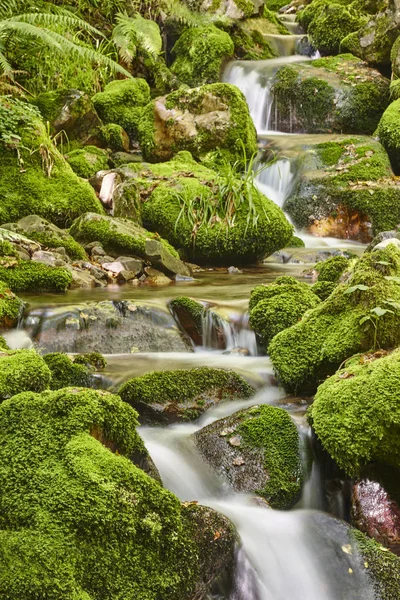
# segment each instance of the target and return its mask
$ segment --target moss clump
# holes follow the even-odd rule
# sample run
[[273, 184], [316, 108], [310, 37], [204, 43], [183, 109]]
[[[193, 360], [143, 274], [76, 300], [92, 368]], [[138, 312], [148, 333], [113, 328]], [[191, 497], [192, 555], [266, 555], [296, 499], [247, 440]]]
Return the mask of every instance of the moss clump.
[[[232, 371], [203, 367], [186, 370], [155, 372], [149, 373], [143, 376], [134, 378], [122, 385], [118, 392], [121, 398], [133, 406], [145, 420], [165, 421], [192, 420], [198, 417], [209, 407], [221, 401], [236, 398], [249, 398], [254, 392], [253, 388], [240, 376]], [[164, 406], [163, 413], [157, 406]], [[151, 410], [154, 403], [155, 411]]]
[[23, 350], [9, 351], [2, 347], [0, 353], [0, 398], [2, 401], [22, 392], [27, 391], [41, 392], [49, 387], [51, 376], [50, 371], [43, 359], [33, 350]]
[[360, 356], [358, 364], [347, 365], [326, 381], [319, 387], [313, 403], [309, 410], [309, 418], [318, 437], [324, 447], [340, 466], [350, 475], [358, 473], [362, 467], [373, 461], [396, 467], [400, 466], [399, 426], [400, 418], [399, 404], [400, 362], [400, 350], [378, 359]]
[[23, 311], [24, 303], [10, 291], [9, 287], [2, 281], [0, 281], [0, 329], [5, 329], [17, 325], [19, 319]]
[[21, 260], [16, 265], [8, 267], [0, 265], [0, 280], [6, 283], [11, 290], [15, 292], [26, 292], [30, 291], [37, 292], [65, 292], [72, 281], [72, 276], [69, 270], [57, 267], [51, 267], [38, 262]]
[[100, 130], [100, 133], [104, 144], [114, 152], [125, 152], [129, 150], [129, 139], [126, 132], [121, 126], [114, 123], [109, 123], [109, 124], [102, 126]]
[[347, 7], [326, 2], [322, 12], [317, 10], [308, 27], [308, 32], [312, 44], [321, 52], [328, 55], [337, 54], [340, 48], [340, 43], [347, 35], [360, 29], [367, 21], [366, 16], [361, 14], [357, 11]]
[[50, 389], [55, 390], [71, 386], [86, 387], [90, 387], [89, 370], [82, 364], [75, 364], [69, 356], [62, 353], [55, 352], [47, 354], [43, 357], [45, 362], [51, 371], [51, 378]]
[[391, 103], [384, 113], [379, 123], [377, 131], [380, 141], [386, 150], [389, 156], [394, 169], [397, 174], [400, 174], [400, 99]]
[[304, 241], [300, 238], [296, 236], [292, 236], [291, 240], [290, 241], [287, 246], [289, 248], [296, 248], [305, 247], [305, 245]]
[[265, 286], [257, 286], [251, 295], [249, 304], [250, 312], [250, 323], [261, 343], [267, 348], [273, 337], [281, 331], [293, 325], [299, 321], [307, 310], [314, 308], [319, 304], [319, 300], [308, 285], [294, 280], [294, 282], [281, 282], [275, 283]]
[[[396, 281], [400, 274], [400, 250], [391, 244], [385, 249], [366, 254], [354, 264], [346, 283], [339, 284], [327, 300], [306, 314], [300, 322], [278, 334], [271, 342], [268, 349], [273, 365], [286, 389], [296, 393], [313, 393], [318, 385], [328, 376], [333, 374], [343, 361], [357, 353], [367, 351], [374, 346], [375, 329], [371, 321], [364, 321], [364, 317], [375, 317], [371, 310], [378, 306], [382, 308], [390, 308], [390, 302], [400, 302], [400, 287]], [[394, 309], [380, 318], [375, 343], [382, 348], [392, 348], [400, 343], [400, 331], [398, 325], [398, 315]]]
[[335, 256], [330, 258], [325, 261], [317, 263], [314, 268], [318, 274], [318, 282], [329, 282], [338, 283], [344, 271], [348, 270], [351, 260], [343, 256]]
[[74, 172], [80, 177], [88, 179], [94, 175], [99, 171], [108, 169], [108, 154], [105, 150], [92, 146], [85, 146], [84, 148], [71, 151], [65, 157]]
[[249, 21], [245, 21], [244, 23], [236, 23], [230, 33], [231, 38], [234, 44], [234, 54], [238, 59], [247, 60], [264, 60], [274, 58], [278, 55], [277, 54], [269, 42], [259, 30], [246, 27], [249, 23]]
[[136, 412], [118, 397], [109, 393], [79, 388], [67, 388], [62, 390], [39, 394], [24, 393], [4, 402], [0, 408], [0, 501], [2, 508], [0, 546], [0, 595], [11, 600], [43, 598], [70, 600], [94, 598], [120, 598], [140, 600], [179, 600], [190, 596], [197, 573], [197, 549], [189, 535], [179, 500], [131, 462], [130, 456], [148, 456], [136, 429]]
[[336, 287], [336, 283], [328, 281], [317, 281], [311, 288], [314, 294], [318, 296], [322, 301], [326, 300], [331, 294]]
[[96, 369], [104, 369], [107, 364], [105, 357], [101, 353], [97, 352], [91, 352], [89, 353], [80, 354], [74, 357], [74, 364], [78, 364], [85, 365], [89, 367], [92, 367]]
[[151, 162], [165, 161], [181, 150], [190, 151], [195, 158], [204, 158], [208, 153], [217, 149], [224, 152], [227, 159], [233, 162], [243, 159], [243, 148], [249, 157], [257, 150], [255, 129], [243, 94], [235, 85], [222, 83], [215, 83], [192, 89], [181, 89], [151, 103], [146, 107], [139, 125], [139, 142], [145, 158]]
[[213, 83], [219, 80], [223, 62], [232, 57], [234, 52], [234, 44], [229, 34], [213, 25], [203, 27], [188, 28], [179, 38], [172, 50], [175, 59], [171, 67], [171, 71], [177, 76], [179, 80], [188, 85], [194, 87], [208, 83]]
[[78, 177], [52, 143], [48, 135], [45, 125], [36, 109], [21, 101], [4, 96], [0, 100], [0, 222], [5, 223], [14, 222], [27, 215], [37, 214], [63, 227], [67, 226], [79, 215], [88, 211], [103, 213], [102, 207], [91, 186]]
[[167, 251], [175, 257], [178, 257], [177, 252], [164, 240], [157, 235], [149, 232], [133, 222], [127, 219], [107, 217], [91, 213], [88, 213], [75, 221], [70, 230], [71, 235], [77, 240], [84, 244], [96, 241], [100, 241], [103, 247], [109, 254], [117, 256], [126, 255], [132, 255], [146, 258], [145, 244], [147, 239], [155, 239], [159, 240]]
[[181, 327], [189, 336], [196, 345], [201, 345], [203, 340], [203, 324], [204, 306], [198, 302], [186, 296], [174, 298], [169, 304], [169, 308]]
[[143, 109], [150, 101], [150, 89], [148, 83], [143, 79], [137, 78], [135, 79], [115, 80], [106, 85], [103, 92], [97, 93], [93, 98], [93, 103], [100, 117], [105, 124], [113, 123], [121, 126], [131, 137], [135, 137], [137, 132], [137, 128], [142, 117]]
[[400, 221], [400, 191], [396, 185], [388, 157], [383, 147], [373, 139], [359, 136], [338, 141], [322, 143], [310, 148], [306, 153], [301, 166], [301, 175], [296, 186], [284, 206], [297, 227], [308, 228], [316, 223], [327, 223], [327, 236], [333, 231], [337, 237], [346, 237], [364, 242], [370, 241], [371, 235], [393, 229]]

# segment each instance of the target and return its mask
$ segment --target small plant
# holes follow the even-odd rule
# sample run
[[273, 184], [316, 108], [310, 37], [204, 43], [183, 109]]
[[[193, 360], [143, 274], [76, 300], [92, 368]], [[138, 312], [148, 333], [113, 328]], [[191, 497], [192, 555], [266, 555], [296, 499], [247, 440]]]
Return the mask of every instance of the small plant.
[[379, 327], [381, 323], [383, 317], [387, 314], [395, 314], [395, 310], [400, 310], [400, 304], [394, 300], [390, 299], [382, 302], [392, 308], [383, 308], [379, 306], [372, 308], [367, 315], [363, 316], [359, 321], [360, 325], [367, 324], [370, 328], [372, 325], [373, 331], [373, 347], [372, 349], [374, 353], [379, 345], [378, 340], [378, 335]]

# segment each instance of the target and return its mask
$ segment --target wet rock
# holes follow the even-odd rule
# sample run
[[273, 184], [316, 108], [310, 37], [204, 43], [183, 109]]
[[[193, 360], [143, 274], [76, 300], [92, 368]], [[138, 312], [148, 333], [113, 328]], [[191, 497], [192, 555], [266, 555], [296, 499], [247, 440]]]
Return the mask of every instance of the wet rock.
[[152, 267], [146, 267], [144, 270], [147, 276], [145, 282], [151, 285], [159, 286], [170, 285], [171, 281], [165, 274]]
[[41, 250], [36, 252], [32, 255], [32, 260], [38, 262], [39, 262], [48, 266], [56, 266], [57, 259], [53, 253], [46, 251]]
[[156, 267], [170, 275], [173, 274], [177, 274], [189, 277], [191, 276], [191, 271], [188, 266], [170, 253], [160, 241], [154, 239], [150, 239], [145, 241], [145, 248], [146, 258]]
[[129, 270], [135, 272], [136, 274], [140, 273], [143, 269], [144, 264], [142, 260], [131, 257], [130, 257], [121, 256], [116, 259], [116, 262], [120, 263], [123, 267], [125, 270]]
[[400, 509], [397, 503], [378, 482], [364, 479], [354, 484], [352, 499], [352, 522], [357, 528], [376, 540], [378, 542], [389, 548], [397, 554], [400, 554]]
[[234, 491], [256, 493], [265, 498], [273, 508], [288, 508], [296, 501], [300, 494], [302, 479], [302, 470], [299, 452], [299, 439], [297, 429], [287, 412], [280, 408], [264, 405], [243, 410], [209, 425], [194, 434], [194, 441], [202, 456], [215, 471], [226, 480]]
[[236, 267], [232, 266], [227, 269], [227, 270], [229, 274], [241, 274], [244, 272], [239, 269]]
[[49, 352], [76, 352], [129, 353], [133, 345], [143, 352], [183, 352], [192, 350], [190, 341], [177, 327], [175, 322], [168, 310], [160, 306], [126, 301], [117, 302], [105, 301], [98, 303], [91, 303], [53, 308], [50, 313], [45, 309], [34, 309], [25, 317], [24, 328], [37, 345]]
[[249, 398], [254, 392], [253, 388], [240, 376], [232, 371], [204, 367], [186, 370], [166, 371], [149, 373], [141, 377], [133, 378], [123, 385], [118, 392], [125, 401], [130, 403], [139, 413], [142, 424], [173, 423], [193, 420], [197, 418], [209, 408], [223, 401], [241, 398]]
[[117, 277], [117, 281], [122, 284], [133, 280], [136, 279], [137, 273], [134, 271], [124, 269], [118, 273]]
[[203, 320], [204, 306], [200, 303], [188, 297], [182, 296], [184, 297], [178, 297], [170, 301], [169, 307], [174, 317], [179, 325], [188, 335], [195, 345], [199, 346], [203, 345]]

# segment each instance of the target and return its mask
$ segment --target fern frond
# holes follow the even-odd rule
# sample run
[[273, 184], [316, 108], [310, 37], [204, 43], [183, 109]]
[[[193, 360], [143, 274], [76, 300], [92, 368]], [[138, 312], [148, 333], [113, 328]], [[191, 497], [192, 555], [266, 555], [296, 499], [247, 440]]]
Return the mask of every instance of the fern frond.
[[48, 28], [52, 26], [59, 27], [63, 27], [69, 30], [77, 29], [85, 31], [100, 37], [105, 37], [101, 32], [84, 20], [77, 17], [68, 11], [64, 10], [63, 12], [57, 12], [56, 14], [50, 13], [33, 13], [31, 12], [11, 17], [11, 20], [44, 26], [44, 27]]
[[12, 68], [6, 57], [3, 52], [0, 51], [0, 69], [1, 73], [9, 77], [13, 76], [12, 75]]
[[138, 12], [135, 16], [131, 17], [124, 13], [118, 13], [116, 18], [117, 24], [114, 28], [112, 35], [114, 42], [118, 48], [121, 56], [124, 61], [130, 64], [136, 55], [138, 48], [145, 50], [150, 55], [155, 58], [161, 53], [162, 47], [162, 39], [158, 25], [154, 21], [143, 18]]

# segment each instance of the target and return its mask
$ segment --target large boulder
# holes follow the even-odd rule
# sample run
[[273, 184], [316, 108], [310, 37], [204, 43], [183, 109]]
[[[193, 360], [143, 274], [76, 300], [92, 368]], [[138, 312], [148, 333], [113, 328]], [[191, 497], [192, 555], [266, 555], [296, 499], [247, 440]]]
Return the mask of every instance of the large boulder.
[[35, 350], [18, 350], [10, 351], [0, 347], [0, 402], [21, 392], [27, 391], [40, 392], [48, 388], [51, 380], [51, 372], [42, 357], [37, 354]]
[[196, 27], [185, 30], [173, 47], [172, 54], [176, 57], [171, 66], [171, 70], [178, 78], [182, 82], [192, 87], [212, 83], [219, 81], [222, 67], [225, 61], [233, 57], [234, 49], [234, 44], [229, 34], [213, 25], [202, 27]]
[[323, 142], [307, 148], [300, 160], [300, 175], [284, 205], [284, 209], [290, 216], [296, 226], [319, 236], [330, 236], [364, 242], [368, 242], [379, 232], [392, 229], [400, 222], [400, 186], [392, 171], [389, 159], [383, 147], [373, 139], [364, 137], [350, 137], [328, 142]]
[[[349, 475], [357, 474], [363, 466], [374, 461], [396, 467], [400, 467], [399, 422], [399, 391], [398, 384], [400, 373], [400, 351], [396, 350], [391, 353], [379, 352], [375, 354], [352, 358], [343, 368], [320, 385], [312, 405], [309, 410], [309, 417], [318, 438], [326, 450]], [[384, 325], [377, 322], [377, 327], [383, 329]]]
[[36, 214], [45, 218], [62, 227], [68, 226], [78, 216], [89, 211], [102, 213], [103, 210], [91, 186], [76, 175], [53, 144], [37, 109], [27, 103], [3, 95], [0, 100], [0, 222], [5, 223], [16, 221], [27, 215]]
[[[213, 15], [217, 15], [221, 17], [225, 17], [231, 20], [241, 20], [250, 17], [259, 15], [263, 8], [264, 0], [195, 0], [196, 7], [202, 12], [208, 12]], [[189, 2], [193, 4], [192, 0]]]
[[182, 421], [189, 421], [197, 418], [209, 408], [225, 400], [249, 398], [255, 391], [243, 378], [232, 371], [204, 367], [185, 370], [154, 372], [127, 381], [118, 392], [122, 399], [129, 403], [138, 411], [142, 424], [172, 423]]
[[276, 334], [298, 322], [307, 310], [314, 308], [319, 304], [320, 300], [309, 285], [298, 282], [294, 277], [278, 277], [272, 284], [258, 286], [252, 290], [249, 303], [250, 317], [250, 323], [262, 345], [267, 349], [270, 342]]
[[299, 449], [299, 437], [297, 429], [289, 414], [283, 409], [266, 405], [261, 405], [244, 410], [208, 425], [194, 434], [195, 443], [201, 454], [215, 471], [227, 480], [231, 488], [237, 492], [255, 493], [265, 498], [272, 507], [281, 509], [290, 507], [299, 497], [302, 480], [302, 470]]
[[338, 285], [327, 299], [315, 308], [305, 314], [300, 322], [281, 332], [274, 337], [268, 348], [272, 362], [285, 388], [296, 393], [313, 393], [319, 384], [328, 376], [333, 374], [345, 360], [357, 353], [378, 347], [391, 349], [400, 343], [400, 330], [397, 325], [399, 317], [396, 305], [400, 300], [400, 288], [397, 282], [400, 272], [400, 249], [391, 244], [384, 249], [377, 249], [359, 259], [348, 273], [346, 282]]
[[[232, 561], [234, 535], [228, 545], [224, 533], [221, 542], [211, 540], [209, 529], [205, 524], [204, 539], [199, 531], [194, 535], [192, 531], [200, 521], [182, 506], [176, 497], [134, 464], [135, 457], [147, 453], [136, 429], [136, 412], [117, 396], [108, 393], [78, 388], [67, 389], [39, 394], [28, 392], [15, 396], [0, 406], [0, 499], [2, 507], [0, 594], [12, 600], [44, 597], [71, 600], [79, 598], [112, 598], [121, 597], [142, 600], [159, 597], [165, 600], [188, 600], [194, 598], [197, 585], [203, 586], [206, 575], [200, 571], [199, 556], [205, 569], [206, 561], [204, 546], [212, 544], [217, 557], [219, 552]], [[226, 521], [222, 517], [213, 521], [226, 528]], [[10, 476], [10, 463], [14, 473]]]
[[373, 134], [383, 112], [389, 104], [389, 81], [378, 72], [349, 53], [335, 57], [322, 58], [304, 63], [295, 63], [283, 66], [278, 69], [272, 82], [273, 105], [271, 114], [274, 115], [272, 125], [275, 129], [290, 133], [314, 133], [343, 132], [365, 134]]
[[[377, 132], [380, 141], [386, 150], [389, 156], [394, 170], [398, 176], [400, 173], [400, 98], [391, 103], [384, 113], [378, 125]], [[399, 218], [396, 224], [400, 222]]]
[[256, 150], [256, 132], [243, 94], [233, 84], [215, 83], [192, 89], [181, 89], [166, 96], [157, 98], [147, 105], [138, 126], [139, 142], [146, 160], [153, 162], [169, 160], [178, 150], [189, 150], [197, 159], [218, 148], [232, 161], [243, 160], [243, 151], [250, 157]]
[[79, 177], [88, 179], [95, 175], [99, 171], [104, 170], [108, 168], [108, 153], [104, 150], [90, 145], [83, 148], [70, 151], [65, 157], [65, 158], [72, 169]]

